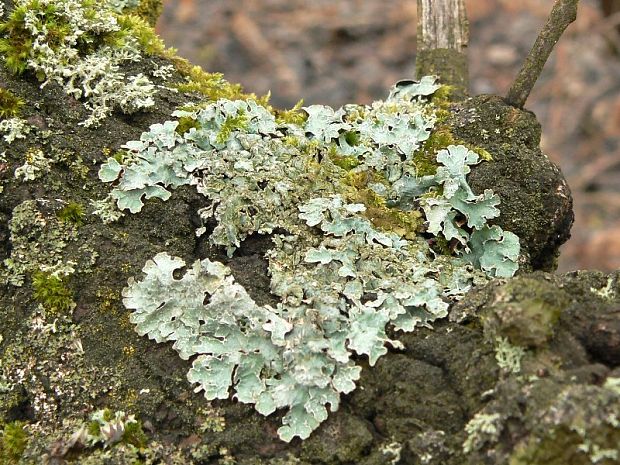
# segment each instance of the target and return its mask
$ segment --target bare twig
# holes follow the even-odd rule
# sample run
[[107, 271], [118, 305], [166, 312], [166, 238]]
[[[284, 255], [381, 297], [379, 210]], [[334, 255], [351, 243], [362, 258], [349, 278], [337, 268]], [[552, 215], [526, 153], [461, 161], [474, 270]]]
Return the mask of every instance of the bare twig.
[[577, 12], [577, 8], [579, 0], [556, 0], [546, 24], [540, 32], [519, 73], [513, 83], [507, 95], [506, 100], [510, 105], [519, 108], [523, 107], [547, 60], [556, 43], [565, 30], [576, 18]]

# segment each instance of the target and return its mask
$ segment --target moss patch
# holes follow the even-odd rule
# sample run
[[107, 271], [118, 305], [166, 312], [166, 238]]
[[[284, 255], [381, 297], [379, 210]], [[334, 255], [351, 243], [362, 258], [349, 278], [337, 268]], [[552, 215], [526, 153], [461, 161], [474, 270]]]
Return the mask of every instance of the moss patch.
[[0, 464], [5, 465], [12, 465], [18, 463], [28, 443], [28, 436], [25, 428], [25, 423], [20, 421], [15, 421], [5, 425], [0, 432]]
[[8, 90], [0, 87], [0, 120], [5, 119], [16, 117], [20, 114], [21, 109], [25, 103], [22, 99], [16, 96]]

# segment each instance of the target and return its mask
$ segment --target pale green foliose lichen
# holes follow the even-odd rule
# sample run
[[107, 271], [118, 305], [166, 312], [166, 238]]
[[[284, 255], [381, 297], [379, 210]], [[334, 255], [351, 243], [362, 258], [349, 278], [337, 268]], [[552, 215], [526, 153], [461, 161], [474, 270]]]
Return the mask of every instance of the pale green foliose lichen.
[[[225, 247], [231, 257], [251, 233], [272, 234], [274, 246], [267, 254], [272, 293], [280, 299], [275, 307], [258, 305], [233, 278], [227, 266], [205, 259], [194, 262], [182, 278], [174, 278], [175, 271], [186, 266], [181, 259], [160, 253], [145, 265], [143, 280], [131, 280], [123, 293], [125, 306], [133, 311], [131, 318], [138, 332], [160, 342], [171, 341], [182, 358], [196, 357], [188, 377], [208, 399], [229, 398], [231, 386], [238, 401], [252, 404], [265, 416], [281, 408], [287, 409], [278, 435], [287, 442], [296, 436], [306, 439], [331, 411], [338, 409], [340, 393], [352, 392], [361, 372], [353, 357], [366, 354], [371, 366], [391, 347], [402, 348], [402, 343], [387, 337], [387, 327], [408, 332], [447, 315], [449, 304], [486, 276], [510, 276], [517, 270], [518, 237], [486, 222], [499, 215], [499, 199], [490, 189], [477, 196], [467, 184], [467, 174], [480, 157], [464, 146], [450, 146], [438, 152], [436, 174], [418, 177], [412, 158], [433, 129], [436, 108], [425, 98], [439, 88], [432, 76], [420, 81], [397, 84], [387, 99], [368, 106], [348, 105], [337, 110], [317, 105], [305, 108], [308, 118], [299, 124], [278, 123], [272, 114], [254, 101], [219, 100], [195, 111], [178, 111], [173, 115], [196, 122], [180, 135], [177, 120], [151, 126], [151, 130], [123, 147], [130, 153], [121, 163], [112, 157], [99, 169], [100, 180], [117, 183], [111, 193], [119, 208], [138, 213], [148, 198], [168, 199], [175, 187], [191, 184], [210, 202], [198, 212], [204, 221], [214, 217], [216, 224], [208, 239], [213, 245]], [[377, 220], [377, 210], [384, 217], [418, 219], [407, 224], [413, 232]], [[436, 240], [447, 244], [448, 253], [440, 254], [430, 247]]]

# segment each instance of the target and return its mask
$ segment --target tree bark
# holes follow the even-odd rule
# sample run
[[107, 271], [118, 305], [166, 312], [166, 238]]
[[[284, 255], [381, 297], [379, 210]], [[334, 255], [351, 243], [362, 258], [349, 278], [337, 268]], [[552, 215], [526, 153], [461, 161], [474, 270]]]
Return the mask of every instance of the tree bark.
[[469, 83], [467, 57], [466, 52], [469, 36], [469, 29], [464, 0], [418, 0], [417, 52], [416, 71], [417, 77], [434, 74], [439, 76], [442, 83], [454, 86], [454, 95], [463, 97], [467, 92]]

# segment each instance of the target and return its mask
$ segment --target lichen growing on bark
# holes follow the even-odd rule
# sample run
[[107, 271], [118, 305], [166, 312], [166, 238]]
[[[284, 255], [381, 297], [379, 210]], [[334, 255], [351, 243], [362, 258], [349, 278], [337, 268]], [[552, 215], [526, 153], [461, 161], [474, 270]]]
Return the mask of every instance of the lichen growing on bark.
[[[487, 228], [486, 221], [499, 215], [499, 199], [489, 190], [477, 197], [468, 186], [466, 176], [480, 160], [477, 154], [462, 146], [450, 145], [436, 153], [436, 173], [420, 176], [410, 158], [430, 135], [435, 118], [435, 107], [426, 99], [439, 88], [431, 76], [418, 82], [397, 83], [384, 103], [335, 110], [318, 104], [304, 109], [308, 116], [300, 125], [278, 124], [272, 114], [254, 102], [221, 100], [195, 111], [179, 111], [174, 115], [197, 122], [179, 135], [176, 120], [154, 125], [137, 140], [123, 146], [130, 154], [121, 163], [113, 156], [99, 169], [101, 181], [118, 181], [111, 193], [120, 208], [139, 214], [148, 198], [170, 199], [172, 189], [193, 183], [212, 205], [198, 211], [204, 222], [213, 217], [218, 223], [207, 238], [212, 245], [225, 247], [230, 257], [251, 234], [286, 233], [274, 235], [274, 246], [268, 255], [271, 293], [281, 299], [275, 308], [257, 306], [237, 284], [223, 280], [226, 273], [209, 260], [196, 261], [181, 281], [171, 278], [174, 271], [185, 263], [160, 253], [143, 268], [147, 276], [124, 290], [124, 304], [135, 312], [130, 316], [140, 334], [145, 334], [159, 342], [172, 341], [182, 358], [199, 355], [188, 374], [189, 380], [198, 384], [208, 399], [227, 398], [231, 386], [241, 402], [254, 403], [258, 412], [267, 415], [282, 407], [289, 409], [278, 432], [288, 442], [296, 435], [304, 439], [327, 418], [327, 404], [333, 412], [339, 406], [339, 394], [353, 391], [361, 369], [352, 362], [352, 354], [367, 355], [371, 366], [387, 351], [386, 344], [400, 347], [384, 333], [389, 322], [398, 330], [410, 331], [445, 315], [448, 300], [460, 297], [479, 276], [468, 267], [468, 260], [491, 276], [512, 276], [517, 269], [518, 237], [497, 227]], [[416, 217], [413, 230], [391, 229], [391, 223], [378, 221], [377, 211], [385, 210], [382, 218]], [[437, 257], [425, 240], [452, 244], [443, 256]], [[375, 177], [378, 182], [350, 182], [363, 177]], [[349, 157], [353, 162], [343, 167], [341, 157]], [[210, 303], [202, 305], [205, 291], [210, 295]], [[237, 295], [234, 303], [221, 295]], [[199, 237], [206, 231], [204, 226], [197, 229]]]

